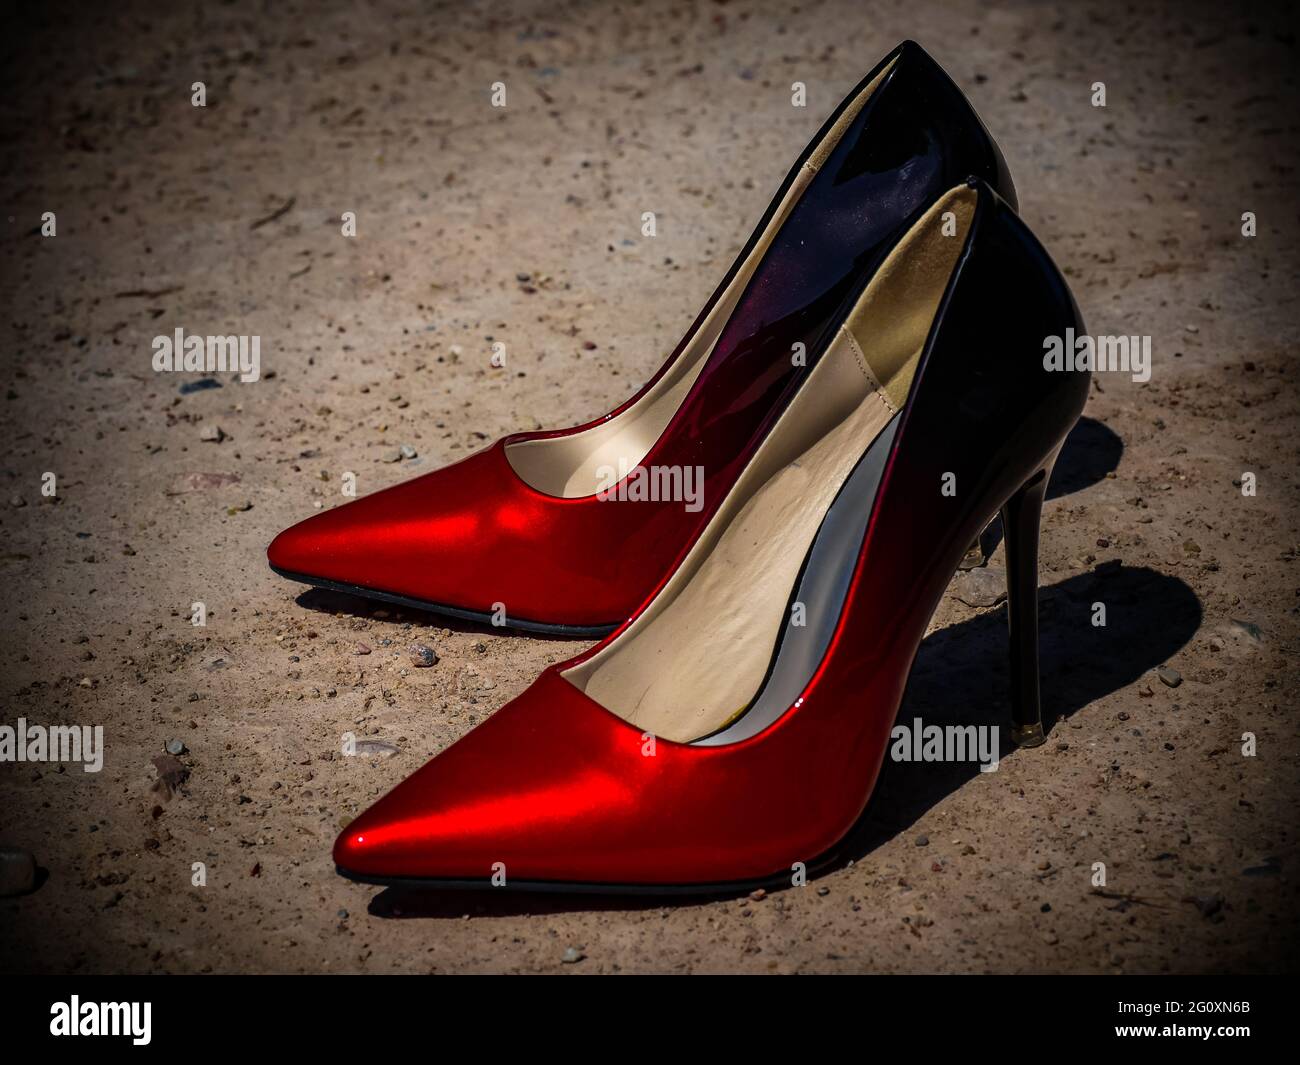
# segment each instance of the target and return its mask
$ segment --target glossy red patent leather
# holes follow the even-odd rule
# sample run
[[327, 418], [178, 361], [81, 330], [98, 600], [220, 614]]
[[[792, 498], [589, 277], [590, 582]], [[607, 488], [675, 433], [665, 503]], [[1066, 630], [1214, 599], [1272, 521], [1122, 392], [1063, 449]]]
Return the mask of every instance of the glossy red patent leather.
[[[973, 174], [983, 176], [1014, 203], [1014, 193], [1000, 154], [959, 91], [920, 47], [908, 41], [883, 62], [897, 61], [802, 195], [764, 256], [697, 381], [641, 465], [703, 469], [703, 507], [692, 513], [679, 501], [602, 501], [594, 496], [566, 499], [538, 493], [515, 475], [503, 451], [510, 441], [569, 435], [604, 421], [562, 431], [519, 434], [457, 464], [307, 519], [278, 536], [267, 551], [272, 567], [293, 578], [385, 593], [428, 606], [489, 616], [503, 603], [507, 620], [528, 627], [568, 628], [606, 633], [640, 607], [695, 539], [823, 349], [843, 312], [898, 234], [942, 192]], [[701, 322], [754, 242], [756, 234], [696, 322]], [[790, 359], [796, 343], [808, 353], [805, 366]], [[684, 342], [646, 388], [681, 354]], [[781, 192], [801, 169], [797, 164]]]
[[[551, 667], [529, 689], [363, 814], [336, 842], [335, 863], [350, 875], [488, 881], [497, 862], [504, 863], [507, 880], [644, 885], [721, 882], [766, 876], [799, 860], [811, 863], [849, 828], [864, 767], [879, 763], [879, 753], [861, 727], [860, 702], [853, 702], [854, 743], [821, 714], [792, 714], [750, 741], [728, 747], [699, 748], [658, 740], [653, 757], [644, 755], [642, 733], [584, 696]], [[851, 787], [827, 787], [835, 780], [855, 782]]]
[[[1087, 400], [1088, 374], [1051, 374], [1041, 366], [1042, 337], [1083, 325], [1059, 274], [1013, 213], [984, 188], [971, 239], [936, 335], [915, 379], [834, 636], [824, 658], [794, 706], [757, 736], [727, 746], [699, 747], [658, 740], [648, 757], [642, 732], [585, 696], [560, 674], [604, 645], [546, 671], [534, 685], [363, 813], [337, 840], [333, 857], [342, 872], [365, 878], [488, 881], [499, 862], [509, 880], [592, 885], [703, 885], [766, 880], [821, 858], [858, 819], [874, 787], [914, 656], [930, 617], [968, 544], [1006, 500], [1052, 456]], [[954, 497], [938, 490], [948, 472], [960, 489]]]
[[599, 625], [629, 612], [629, 595], [644, 594], [648, 580], [669, 570], [675, 554], [681, 505], [603, 502], [593, 496], [564, 500], [538, 492], [519, 479], [505, 457], [503, 440], [456, 464], [389, 489], [369, 499], [370, 506], [347, 505], [285, 531], [271, 547], [271, 561], [277, 568], [317, 575], [491, 614], [495, 603], [504, 603], [507, 618], [545, 619], [576, 626]]

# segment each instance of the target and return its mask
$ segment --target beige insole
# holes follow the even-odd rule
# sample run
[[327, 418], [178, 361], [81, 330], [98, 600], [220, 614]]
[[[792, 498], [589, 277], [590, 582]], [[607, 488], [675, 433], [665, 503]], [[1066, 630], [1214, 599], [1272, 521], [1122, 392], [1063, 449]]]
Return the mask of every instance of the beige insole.
[[535, 490], [560, 498], [581, 498], [612, 487], [609, 471], [630, 471], [639, 465], [665, 429], [698, 378], [744, 290], [779, 231], [814, 176], [872, 94], [893, 67], [891, 62], [848, 106], [796, 176], [762, 234], [724, 292], [667, 372], [628, 409], [589, 430], [564, 436], [516, 442], [506, 447], [506, 456], [516, 474]]
[[563, 675], [580, 690], [636, 727], [673, 741], [689, 742], [714, 732], [737, 718], [757, 695], [787, 616], [787, 605], [802, 565], [825, 514], [859, 459], [905, 400], [941, 299], [964, 246], [978, 196], [965, 184], [948, 192], [913, 226], [882, 264], [826, 351], [752, 459], [690, 553], [653, 602], [607, 647]]

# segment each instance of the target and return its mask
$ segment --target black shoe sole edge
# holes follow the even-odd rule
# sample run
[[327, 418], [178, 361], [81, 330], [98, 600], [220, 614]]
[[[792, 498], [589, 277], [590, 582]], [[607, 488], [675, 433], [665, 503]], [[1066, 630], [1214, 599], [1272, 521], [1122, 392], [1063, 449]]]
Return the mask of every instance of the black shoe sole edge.
[[[732, 897], [751, 893], [756, 890], [781, 890], [794, 887], [790, 873], [778, 873], [757, 879], [694, 884], [641, 884], [531, 880], [508, 880], [503, 885], [492, 885], [490, 878], [468, 879], [397, 877], [383, 877], [357, 873], [335, 865], [336, 874], [356, 883], [394, 889], [460, 891], [501, 891], [525, 893], [660, 897]], [[831, 854], [807, 863], [805, 885], [837, 866], [836, 855]]]
[[596, 626], [579, 626], [539, 622], [509, 617], [504, 625], [495, 625], [491, 614], [416, 599], [364, 587], [289, 571], [270, 565], [272, 571], [283, 578], [311, 586], [461, 620], [473, 622], [497, 629], [506, 629], [555, 636], [593, 638], [606, 636], [618, 627], [618, 623]]

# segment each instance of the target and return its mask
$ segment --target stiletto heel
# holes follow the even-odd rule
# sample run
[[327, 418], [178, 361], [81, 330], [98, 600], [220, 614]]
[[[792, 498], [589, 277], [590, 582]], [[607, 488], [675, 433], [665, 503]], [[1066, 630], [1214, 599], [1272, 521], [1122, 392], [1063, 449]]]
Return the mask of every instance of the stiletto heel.
[[1042, 504], [1055, 456], [1026, 483], [1002, 506], [1006, 558], [1012, 721], [1011, 738], [1018, 747], [1036, 747], [1046, 742], [1041, 713], [1038, 631], [1038, 550]]

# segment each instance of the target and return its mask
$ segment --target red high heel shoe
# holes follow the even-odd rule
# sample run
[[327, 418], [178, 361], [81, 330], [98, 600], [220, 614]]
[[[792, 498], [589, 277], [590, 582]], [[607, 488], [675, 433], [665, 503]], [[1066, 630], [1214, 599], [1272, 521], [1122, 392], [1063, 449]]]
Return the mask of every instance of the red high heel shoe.
[[[961, 92], [919, 46], [907, 41], [878, 65], [840, 105], [789, 173], [752, 237], [673, 355], [637, 395], [609, 415], [573, 429], [515, 434], [454, 465], [314, 516], [278, 535], [267, 552], [273, 570], [291, 579], [466, 618], [536, 631], [604, 635], [643, 604], [704, 527], [771, 425], [815, 365], [816, 357], [844, 315], [844, 305], [871, 275], [884, 252], [939, 194], [972, 173], [984, 177], [1014, 204], [1014, 192], [1002, 157]], [[634, 501], [656, 471], [702, 476], [698, 506], [664, 498]], [[617, 502], [600, 498], [610, 470], [632, 471], [613, 489]], [[801, 344], [807, 358], [792, 357]]]
[[844, 318], [826, 352], [753, 455], [688, 555], [644, 608], [614, 635], [571, 661], [547, 669], [531, 687], [368, 809], [339, 837], [333, 853], [340, 873], [366, 882], [663, 891], [788, 882], [793, 868], [824, 862], [861, 813], [874, 787], [915, 654], [942, 594], [971, 539], [1001, 508], [1007, 541], [1014, 739], [1027, 746], [1042, 742], [1037, 653], [1037, 536], [1042, 497], [1056, 453], [1086, 403], [1089, 374], [1045, 369], [1043, 339], [1084, 327], [1062, 276], [1014, 212], [985, 184], [974, 181], [945, 193], [898, 243]]

